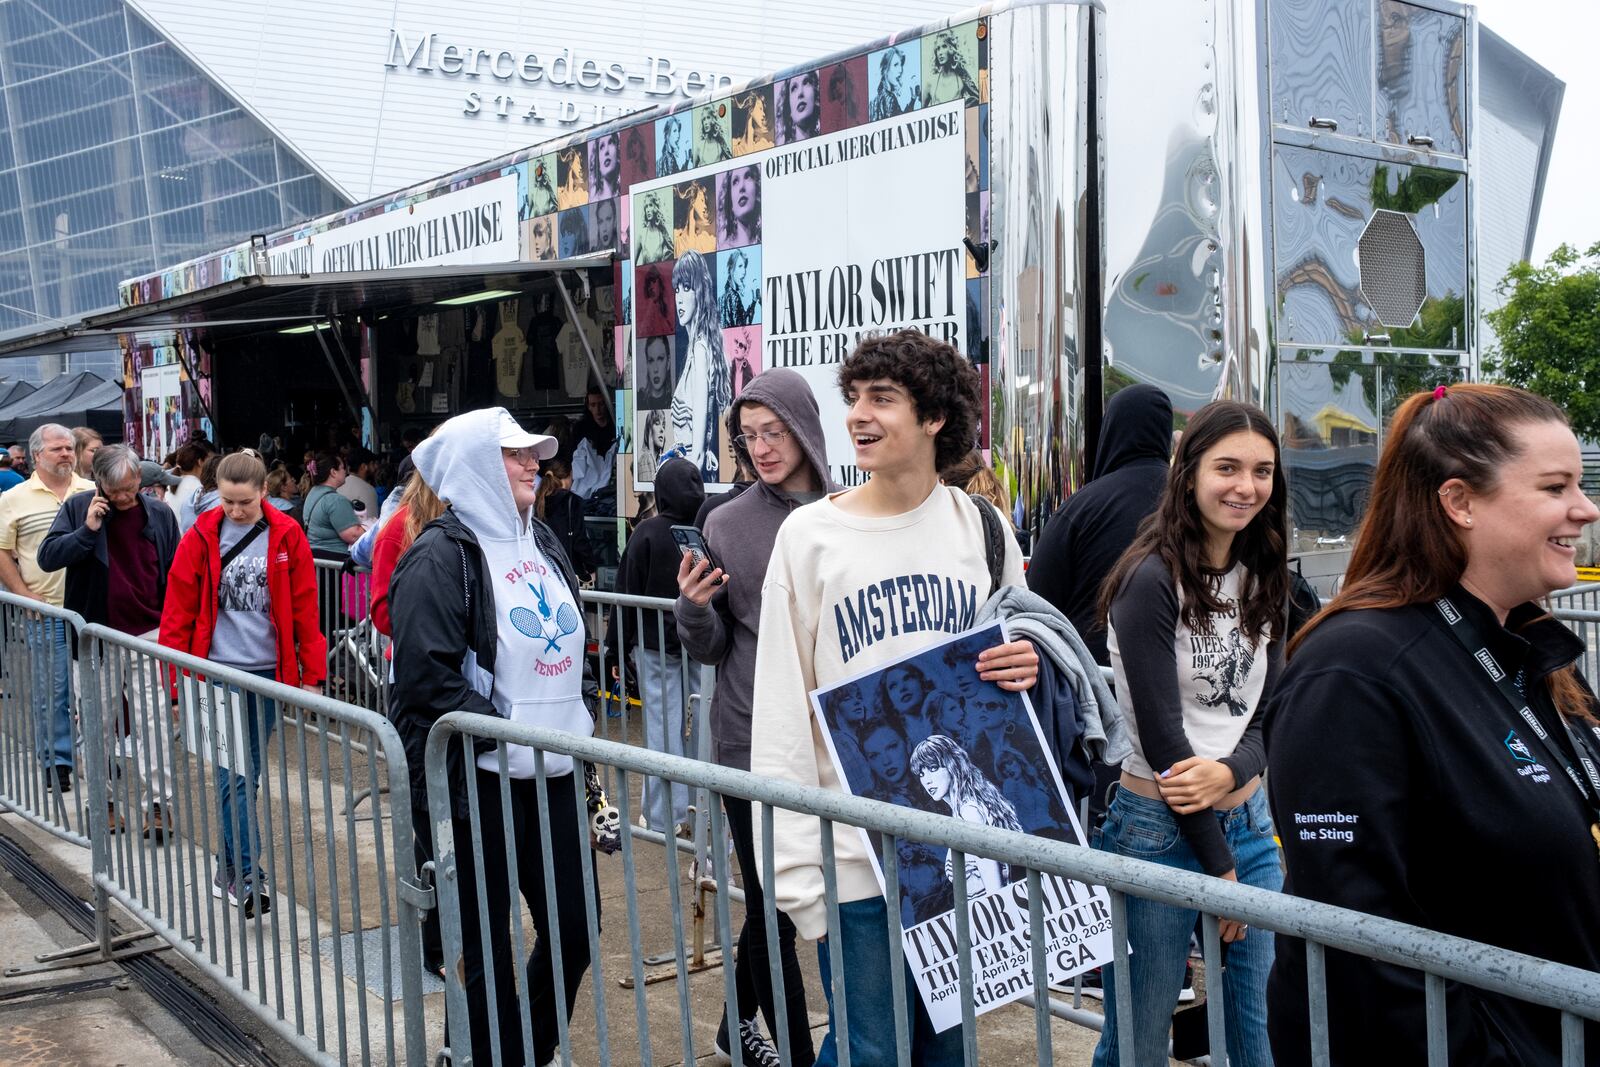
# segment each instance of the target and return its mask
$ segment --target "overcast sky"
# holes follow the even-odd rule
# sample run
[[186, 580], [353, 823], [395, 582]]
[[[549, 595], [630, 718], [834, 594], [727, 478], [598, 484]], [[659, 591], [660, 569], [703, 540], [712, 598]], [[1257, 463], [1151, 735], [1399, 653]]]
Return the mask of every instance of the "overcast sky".
[[1596, 187], [1596, 169], [1600, 159], [1600, 58], [1594, 49], [1600, 38], [1600, 3], [1595, 0], [1478, 0], [1479, 21], [1565, 82], [1565, 92], [1534, 245], [1534, 260], [1542, 260], [1553, 248], [1564, 242], [1583, 248], [1600, 241], [1600, 191]]

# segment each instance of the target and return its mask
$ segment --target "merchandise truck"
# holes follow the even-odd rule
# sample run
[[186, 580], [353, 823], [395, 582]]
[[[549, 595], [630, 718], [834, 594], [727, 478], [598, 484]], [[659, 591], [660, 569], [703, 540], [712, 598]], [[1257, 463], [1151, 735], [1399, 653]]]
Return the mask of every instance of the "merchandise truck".
[[[695, 461], [713, 492], [736, 478], [724, 415], [746, 382], [767, 368], [789, 367], [807, 377], [822, 405], [833, 477], [856, 485], [836, 366], [863, 336], [913, 327], [953, 344], [979, 368], [985, 396], [980, 446], [1010, 490], [1018, 530], [1035, 533], [1090, 471], [1105, 399], [1130, 382], [1155, 383], [1173, 397], [1176, 427], [1213, 396], [1258, 402], [1280, 427], [1291, 492], [1292, 547], [1313, 574], [1338, 572], [1358, 521], [1388, 417], [1407, 392], [1475, 375], [1484, 290], [1529, 249], [1560, 86], [1478, 24], [1472, 7], [1434, 0], [1144, 0], [1134, 3], [1021, 0], [990, 5], [767, 76], [596, 125], [120, 284], [120, 307], [63, 330], [76, 344], [113, 335], [123, 351], [125, 438], [153, 459], [198, 431], [229, 444], [253, 444], [262, 432], [318, 441], [354, 431], [375, 448], [471, 407], [502, 404], [537, 429], [600, 385], [620, 433], [610, 465], [618, 517], [634, 514], [665, 452]], [[1485, 248], [1500, 260], [1480, 279]]]

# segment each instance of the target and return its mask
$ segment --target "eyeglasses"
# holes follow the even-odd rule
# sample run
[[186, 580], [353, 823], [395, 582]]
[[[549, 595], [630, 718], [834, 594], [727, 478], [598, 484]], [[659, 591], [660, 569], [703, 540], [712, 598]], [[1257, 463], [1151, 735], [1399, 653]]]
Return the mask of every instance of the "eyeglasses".
[[538, 457], [535, 449], [532, 445], [516, 449], [502, 448], [503, 457], [513, 459], [524, 467], [537, 465]]
[[790, 436], [791, 430], [771, 430], [755, 434], [740, 434], [733, 439], [736, 444], [747, 449], [749, 448], [758, 440], [769, 447], [775, 447]]

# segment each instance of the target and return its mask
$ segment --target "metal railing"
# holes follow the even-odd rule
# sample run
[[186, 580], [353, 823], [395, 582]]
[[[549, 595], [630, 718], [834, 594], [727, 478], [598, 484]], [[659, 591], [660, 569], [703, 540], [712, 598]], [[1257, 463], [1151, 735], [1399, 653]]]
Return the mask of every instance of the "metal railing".
[[79, 691], [72, 651], [85, 622], [77, 613], [0, 591], [0, 807], [62, 838], [83, 847], [89, 847], [88, 799], [76, 775], [76, 753], [79, 724], [74, 697]]
[[389, 642], [376, 629], [370, 618], [372, 579], [369, 569], [318, 558], [316, 565], [319, 625], [328, 642], [328, 694], [336, 699], [381, 713], [386, 709], [390, 680], [389, 662], [385, 654]]
[[[432, 904], [417, 875], [406, 759], [397, 734], [381, 715], [98, 626], [82, 631], [84, 763], [97, 895], [113, 898], [303, 1054], [322, 1063], [422, 1063], [426, 1059], [418, 911]], [[359, 789], [372, 797], [370, 816], [358, 819], [348, 795]]]
[[[897, 885], [897, 838], [948, 848], [958, 868], [968, 854], [1026, 870], [1037, 1063], [1053, 1060], [1039, 878], [1050, 874], [1110, 890], [1113, 929], [1122, 927], [1129, 895], [1202, 913], [1206, 974], [1221, 973], [1219, 915], [1306, 940], [1312, 1063], [1329, 1063], [1325, 955], [1332, 948], [1426, 974], [1429, 1063], [1444, 1062], [1444, 982], [1458, 982], [1560, 1012], [1565, 1065], [1582, 1064], [1582, 1020], [1600, 1020], [1600, 975], [1361, 913], [1116, 855], [701, 763], [623, 745], [457, 712], [440, 718], [429, 737], [426, 758], [429, 807], [438, 833], [436, 862], [445, 941], [450, 1048], [458, 1066], [491, 1054], [498, 1063], [506, 1043], [520, 1041], [530, 1054], [553, 1042], [564, 1064], [572, 1063], [572, 1028], [564, 1011], [553, 1012], [554, 1035], [538, 1025], [512, 983], [483, 978], [490, 1017], [508, 1018], [497, 997], [513, 996], [516, 1024], [473, 1035], [462, 972], [489, 959], [524, 959], [521, 924], [512, 924], [513, 946], [484, 935], [469, 944], [462, 930], [488, 931], [494, 921], [483, 890], [486, 850], [501, 850], [507, 871], [542, 874], [546, 914], [540, 933], [549, 942], [556, 988], [563, 983], [562, 964], [594, 967], [591, 981], [599, 1062], [652, 1062], [649, 1019], [642, 993], [632, 849], [623, 836], [624, 897], [635, 982], [634, 1031], [608, 1027], [593, 852], [584, 811], [550, 805], [561, 777], [545, 761], [583, 760], [628, 774], [658, 776], [704, 788], [711, 798], [714, 833], [720, 831], [719, 802], [724, 795], [750, 800], [760, 811], [763, 877], [773, 880], [772, 815], [775, 808], [811, 814], [821, 820], [833, 1016], [841, 1031], [849, 1028], [833, 850], [837, 828], [860, 827], [881, 834], [884, 880], [892, 896]], [[509, 810], [514, 789], [535, 809], [542, 843], [560, 819], [575, 820], [562, 856], [543, 846], [536, 858], [520, 854], [535, 839], [514, 833], [511, 824], [487, 825], [478, 806], [491, 791], [501, 799], [484, 812]], [[961, 1028], [966, 1064], [980, 1062], [972, 998], [971, 924], [958, 878], [955, 920], [964, 1001]], [[494, 742], [491, 767], [466, 776], [469, 812], [452, 811], [445, 759], [452, 744], [471, 752], [474, 737]], [[900, 1064], [911, 1063], [909, 1022], [897, 914], [889, 910], [895, 1039]], [[1119, 1028], [1134, 1032], [1125, 938], [1113, 937]], [[1213, 1047], [1224, 1045], [1225, 1016], [1221, 983], [1210, 983], [1206, 1009]], [[534, 780], [514, 781], [508, 776], [507, 745], [532, 747]], [[725, 940], [732, 934], [728, 893], [716, 895], [716, 923]], [[671, 1053], [689, 1063], [695, 1055], [685, 998], [681, 1048]], [[776, 906], [768, 893], [764, 918], [769, 943], [777, 940]], [[737, 993], [731, 971], [725, 972], [724, 1003], [736, 1020]], [[575, 888], [556, 904], [557, 869]], [[626, 820], [630, 794], [619, 790], [614, 798]], [[1124, 1067], [1134, 1064], [1132, 1041], [1121, 1044]], [[464, 879], [476, 888], [475, 899], [460, 898]], [[725, 864], [714, 865], [719, 888], [728, 878]], [[573, 935], [588, 938], [582, 947], [563, 946]], [[774, 966], [773, 983], [781, 992], [785, 977]], [[513, 903], [520, 889], [514, 874], [508, 887]], [[464, 926], [464, 907], [477, 912]], [[669, 850], [669, 879], [677, 879]]]

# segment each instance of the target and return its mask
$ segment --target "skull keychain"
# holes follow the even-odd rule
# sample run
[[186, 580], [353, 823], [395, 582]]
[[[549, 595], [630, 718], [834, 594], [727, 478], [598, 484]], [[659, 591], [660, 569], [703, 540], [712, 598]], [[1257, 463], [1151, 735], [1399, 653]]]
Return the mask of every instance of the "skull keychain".
[[587, 806], [590, 812], [590, 826], [594, 847], [608, 855], [616, 853], [621, 848], [620, 829], [621, 819], [619, 811], [609, 803], [600, 784], [594, 765], [585, 763], [585, 785]]

